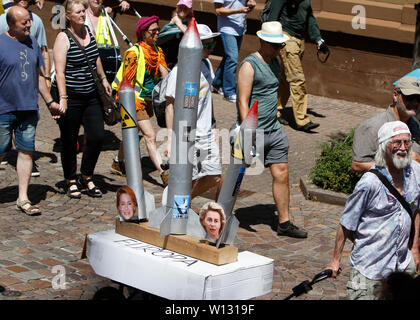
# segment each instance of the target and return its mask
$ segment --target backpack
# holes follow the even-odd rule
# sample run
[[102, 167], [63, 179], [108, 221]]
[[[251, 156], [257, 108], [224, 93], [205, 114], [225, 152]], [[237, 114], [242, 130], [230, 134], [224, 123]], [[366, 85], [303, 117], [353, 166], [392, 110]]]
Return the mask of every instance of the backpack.
[[158, 125], [162, 128], [166, 128], [165, 110], [166, 106], [166, 91], [168, 80], [168, 75], [167, 75], [156, 84], [153, 89], [152, 94], [152, 104], [157, 121]]
[[260, 18], [262, 23], [268, 21], [269, 16], [271, 8], [271, 0], [266, 0], [266, 1], [265, 5], [263, 9], [260, 13]]

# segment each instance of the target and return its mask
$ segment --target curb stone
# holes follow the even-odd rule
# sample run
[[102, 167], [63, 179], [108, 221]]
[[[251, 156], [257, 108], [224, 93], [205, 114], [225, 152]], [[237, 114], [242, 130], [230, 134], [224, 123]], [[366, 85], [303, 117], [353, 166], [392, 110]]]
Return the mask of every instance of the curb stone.
[[311, 183], [307, 175], [300, 177], [300, 188], [304, 196], [308, 200], [310, 200], [322, 202], [335, 205], [339, 205], [344, 206], [347, 200], [348, 196], [347, 194], [322, 189], [318, 187]]

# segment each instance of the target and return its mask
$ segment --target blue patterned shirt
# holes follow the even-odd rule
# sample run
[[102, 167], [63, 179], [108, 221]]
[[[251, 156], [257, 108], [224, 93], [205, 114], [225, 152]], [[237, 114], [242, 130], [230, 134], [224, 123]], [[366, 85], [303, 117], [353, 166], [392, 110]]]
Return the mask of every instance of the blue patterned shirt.
[[[411, 225], [411, 219], [399, 201], [392, 195], [375, 174], [367, 172], [362, 177], [347, 201], [339, 223], [349, 230], [354, 231], [354, 243], [350, 257], [351, 267], [356, 269], [367, 278], [373, 280], [383, 279], [395, 271], [403, 271], [407, 268], [412, 256], [408, 247]], [[410, 166], [404, 168], [403, 196], [414, 212], [419, 208], [420, 188], [420, 165], [414, 160]], [[392, 184], [392, 178], [388, 171], [385, 167], [375, 167], [383, 174]]]

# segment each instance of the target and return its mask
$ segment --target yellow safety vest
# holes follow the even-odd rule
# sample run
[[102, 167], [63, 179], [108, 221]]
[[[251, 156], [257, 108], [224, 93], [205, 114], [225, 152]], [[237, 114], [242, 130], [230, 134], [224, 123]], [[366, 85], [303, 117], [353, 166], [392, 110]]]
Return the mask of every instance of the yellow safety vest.
[[0, 14], [1, 16], [4, 12], [5, 13], [1, 0], [0, 3]]
[[[101, 12], [98, 20], [98, 24], [95, 38], [98, 45], [98, 47], [100, 47], [104, 45], [107, 45], [112, 46], [112, 43], [110, 35], [109, 28], [106, 22], [106, 16], [104, 12]], [[104, 25], [106, 32], [107, 38], [105, 37], [104, 30]]]
[[119, 84], [122, 80], [123, 75], [124, 71], [124, 63], [126, 56], [129, 51], [136, 51], [137, 57], [137, 67], [135, 79], [134, 88], [135, 96], [142, 101], [145, 100], [139, 96], [143, 88], [144, 77], [145, 73], [145, 61], [143, 52], [138, 44], [135, 45], [128, 49], [124, 54], [123, 62], [120, 67], [112, 84], [112, 89], [117, 90]]

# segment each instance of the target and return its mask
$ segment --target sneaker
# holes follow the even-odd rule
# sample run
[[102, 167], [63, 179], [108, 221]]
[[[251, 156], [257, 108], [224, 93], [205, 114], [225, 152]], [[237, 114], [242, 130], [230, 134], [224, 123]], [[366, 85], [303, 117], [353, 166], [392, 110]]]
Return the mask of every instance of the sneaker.
[[217, 87], [213, 86], [213, 92], [219, 94], [223, 96], [224, 95], [223, 90], [223, 88], [221, 87]]
[[230, 102], [235, 103], [236, 103], [237, 98], [236, 94], [234, 94], [230, 96], [225, 96], [224, 99]]
[[307, 133], [308, 133], [312, 132], [310, 131], [318, 127], [320, 125], [317, 123], [313, 123], [311, 120], [310, 122], [303, 126], [298, 128], [298, 130], [303, 131]]
[[31, 175], [31, 177], [39, 177], [40, 175], [40, 173], [35, 162], [33, 162], [32, 170]]
[[7, 165], [8, 163], [8, 162], [7, 158], [4, 158], [0, 163], [0, 165]]
[[301, 231], [298, 227], [291, 223], [290, 223], [288, 227], [284, 229], [280, 227], [280, 225], [277, 226], [277, 235], [284, 236], [286, 236], [296, 238], [307, 238], [307, 232]]
[[168, 184], [169, 176], [169, 170], [164, 170], [166, 171], [163, 171], [160, 175], [162, 182], [162, 183], [165, 188]]
[[110, 169], [111, 174], [118, 175], [124, 177], [126, 176], [125, 165], [124, 161], [117, 161], [114, 159], [113, 158], [113, 162]]

